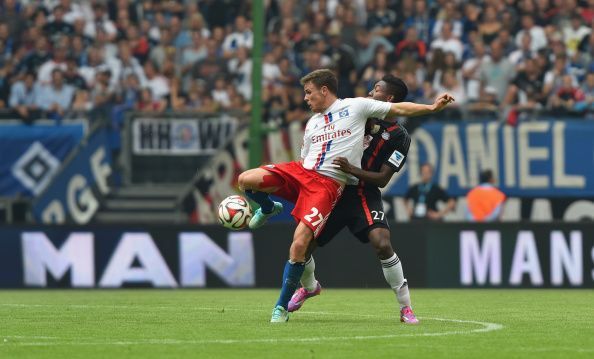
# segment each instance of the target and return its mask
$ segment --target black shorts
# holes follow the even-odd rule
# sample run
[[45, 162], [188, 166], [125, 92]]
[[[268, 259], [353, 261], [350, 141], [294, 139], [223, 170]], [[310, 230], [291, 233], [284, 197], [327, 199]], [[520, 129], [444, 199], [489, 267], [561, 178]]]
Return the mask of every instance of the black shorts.
[[323, 246], [332, 240], [344, 227], [348, 227], [351, 233], [361, 241], [365, 243], [369, 242], [368, 234], [372, 229], [380, 227], [389, 229], [387, 219], [383, 207], [381, 193], [377, 187], [367, 186], [346, 186], [342, 196], [331, 213], [326, 223], [322, 232], [316, 239], [319, 246]]

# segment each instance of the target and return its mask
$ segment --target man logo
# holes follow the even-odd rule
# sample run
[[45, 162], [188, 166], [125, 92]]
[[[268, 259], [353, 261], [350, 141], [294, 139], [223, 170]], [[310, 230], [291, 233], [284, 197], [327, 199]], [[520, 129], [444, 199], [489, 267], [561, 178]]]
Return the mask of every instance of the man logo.
[[23, 186], [31, 191], [35, 195], [40, 194], [50, 182], [59, 169], [60, 161], [55, 157], [39, 142], [34, 142], [28, 149], [14, 164], [11, 169], [13, 176], [20, 181]]

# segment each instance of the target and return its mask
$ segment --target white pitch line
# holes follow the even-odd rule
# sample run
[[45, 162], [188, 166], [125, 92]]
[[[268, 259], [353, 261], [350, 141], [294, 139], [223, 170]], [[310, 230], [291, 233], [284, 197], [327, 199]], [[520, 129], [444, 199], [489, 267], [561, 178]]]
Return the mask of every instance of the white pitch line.
[[[306, 342], [310, 343], [352, 340], [371, 340], [410, 337], [427, 337], [470, 334], [475, 333], [483, 333], [503, 329], [503, 324], [456, 319], [436, 318], [420, 318], [424, 320], [430, 320], [478, 325], [483, 327], [470, 330], [456, 330], [443, 332], [421, 333], [388, 334], [384, 335], [321, 337], [297, 338], [240, 339], [218, 339], [194, 340], [160, 339], [134, 340], [112, 341], [62, 342], [58, 341], [52, 342], [15, 342], [9, 344], [21, 346], [47, 346], [66, 345], [77, 346], [110, 345], [120, 346], [125, 345], [190, 345], [223, 344], [276, 343]], [[23, 307], [56, 307], [87, 308], [91, 307], [110, 308], [138, 308], [138, 306], [131, 306], [83, 305], [61, 305], [39, 304], [30, 305], [26, 304], [0, 304], [0, 306]], [[378, 315], [371, 315], [340, 312], [303, 311], [299, 314], [314, 315], [328, 315], [354, 317], [378, 317]], [[249, 310], [232, 308], [196, 307], [195, 310], [203, 310], [224, 312], [225, 311], [239, 311], [264, 312], [264, 310]], [[41, 337], [26, 337], [20, 336], [18, 338], [29, 339], [36, 339]], [[52, 337], [43, 337], [45, 339], [61, 339]], [[5, 338], [17, 338], [13, 335]], [[145, 310], [148, 306], [142, 306]]]

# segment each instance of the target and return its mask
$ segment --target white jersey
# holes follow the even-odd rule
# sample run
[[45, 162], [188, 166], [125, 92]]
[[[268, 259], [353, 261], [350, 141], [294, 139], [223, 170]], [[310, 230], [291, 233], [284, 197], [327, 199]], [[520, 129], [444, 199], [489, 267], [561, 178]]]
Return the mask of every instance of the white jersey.
[[306, 125], [301, 156], [304, 168], [316, 171], [323, 175], [336, 179], [342, 183], [351, 184], [358, 184], [358, 178], [345, 173], [332, 164], [333, 160], [338, 157], [346, 157], [351, 164], [360, 168], [362, 155], [364, 150], [363, 145], [366, 120], [370, 118], [385, 118], [391, 108], [391, 103], [360, 97], [356, 98], [338, 99], [323, 113], [316, 113], [309, 120]]

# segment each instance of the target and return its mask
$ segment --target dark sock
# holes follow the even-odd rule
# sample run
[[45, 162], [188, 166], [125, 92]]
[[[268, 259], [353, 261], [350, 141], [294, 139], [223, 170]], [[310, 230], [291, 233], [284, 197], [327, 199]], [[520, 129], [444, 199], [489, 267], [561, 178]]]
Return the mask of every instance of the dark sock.
[[268, 193], [259, 191], [245, 190], [246, 195], [255, 202], [259, 204], [261, 208], [263, 213], [268, 214], [272, 212], [274, 206], [274, 202], [270, 198]]
[[284, 270], [283, 279], [283, 283], [280, 295], [276, 305], [279, 305], [286, 309], [288, 308], [288, 303], [296, 290], [299, 286], [301, 277], [305, 268], [304, 263], [300, 262], [296, 263], [292, 263], [291, 261], [287, 261]]

